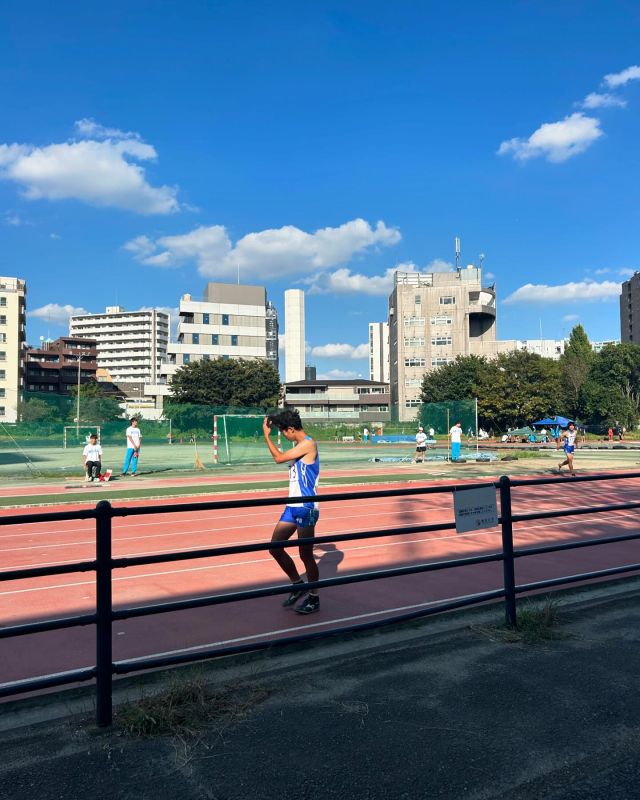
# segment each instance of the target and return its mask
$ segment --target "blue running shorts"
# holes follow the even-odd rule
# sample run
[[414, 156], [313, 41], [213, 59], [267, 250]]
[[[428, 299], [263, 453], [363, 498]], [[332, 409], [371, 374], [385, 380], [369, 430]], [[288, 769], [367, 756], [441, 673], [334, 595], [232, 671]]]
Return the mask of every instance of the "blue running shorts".
[[293, 523], [299, 528], [308, 528], [313, 527], [317, 524], [319, 517], [319, 510], [314, 508], [286, 506], [280, 518], [281, 522]]
[[564, 448], [566, 454], [573, 454], [575, 449], [575, 445], [570, 445], [566, 444], [565, 443]]

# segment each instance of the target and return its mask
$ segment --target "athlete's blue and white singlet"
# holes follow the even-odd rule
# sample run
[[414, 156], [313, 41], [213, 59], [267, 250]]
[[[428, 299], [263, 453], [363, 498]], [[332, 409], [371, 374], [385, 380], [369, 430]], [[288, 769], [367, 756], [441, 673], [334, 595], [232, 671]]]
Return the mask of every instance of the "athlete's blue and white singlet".
[[[316, 444], [316, 457], [312, 464], [303, 463], [302, 457], [289, 465], [289, 497], [300, 497], [316, 495], [319, 481], [320, 463], [318, 449]], [[281, 521], [293, 522], [300, 527], [311, 527], [315, 525], [319, 517], [318, 504], [310, 501], [296, 503], [291, 503], [287, 505], [281, 517]], [[305, 439], [312, 439], [308, 435]]]
[[574, 431], [568, 430], [565, 432], [564, 439], [564, 449], [566, 453], [573, 453], [575, 449], [575, 443], [577, 436], [577, 430], [574, 429]]

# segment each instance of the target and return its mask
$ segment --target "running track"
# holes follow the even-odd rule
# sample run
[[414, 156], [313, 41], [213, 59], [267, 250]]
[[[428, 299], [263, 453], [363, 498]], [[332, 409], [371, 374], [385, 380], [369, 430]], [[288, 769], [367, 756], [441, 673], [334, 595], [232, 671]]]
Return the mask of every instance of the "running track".
[[[496, 563], [330, 588], [323, 591], [321, 612], [306, 618], [281, 607], [282, 595], [113, 623], [114, 660], [227, 644], [267, 640], [272, 637], [369, 621], [500, 586], [502, 565]], [[267, 540], [279, 513], [278, 507], [155, 515], [113, 520], [113, 557], [153, 554]], [[284, 583], [279, 570], [266, 551], [219, 558], [140, 567], [114, 572], [113, 587], [115, 608]], [[460, 535], [450, 530], [317, 546], [322, 577], [500, 551], [500, 533], [498, 528]], [[49, 674], [92, 665], [95, 659], [95, 632], [92, 626], [0, 640], [0, 683]], [[95, 557], [94, 526], [90, 520], [0, 527], [0, 549], [2, 570], [68, 563]], [[354, 500], [322, 504], [319, 535], [453, 520], [451, 494]], [[94, 611], [95, 598], [93, 573], [0, 583], [0, 624], [15, 624]], [[577, 484], [569, 484], [560, 479], [556, 485], [513, 489], [514, 513], [557, 508], [637, 500], [640, 480]], [[598, 537], [637, 530], [637, 510], [517, 524], [514, 530], [515, 547]], [[516, 580], [520, 583], [620, 565], [638, 560], [638, 541], [516, 560]], [[283, 493], [265, 492], [259, 496], [277, 496]], [[210, 499], [233, 499], [231, 494]], [[128, 500], [127, 505], [145, 504]]]

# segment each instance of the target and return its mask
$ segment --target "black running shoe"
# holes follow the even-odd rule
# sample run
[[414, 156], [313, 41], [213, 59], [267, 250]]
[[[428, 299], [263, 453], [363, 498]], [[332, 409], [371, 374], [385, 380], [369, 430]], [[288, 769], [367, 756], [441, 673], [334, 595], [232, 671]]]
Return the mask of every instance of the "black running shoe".
[[319, 596], [310, 594], [308, 594], [304, 601], [294, 609], [297, 613], [307, 615], [316, 612], [320, 610], [320, 603]]
[[282, 606], [287, 607], [293, 606], [305, 593], [305, 589], [293, 590], [285, 600], [283, 601]]

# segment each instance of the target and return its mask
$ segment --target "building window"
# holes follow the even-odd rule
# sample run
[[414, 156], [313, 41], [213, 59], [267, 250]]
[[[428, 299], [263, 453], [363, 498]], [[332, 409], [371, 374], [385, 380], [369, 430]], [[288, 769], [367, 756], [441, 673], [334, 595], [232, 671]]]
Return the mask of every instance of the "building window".
[[425, 358], [410, 357], [412, 358], [405, 358], [404, 363], [405, 367], [425, 367]]
[[404, 325], [408, 327], [409, 326], [420, 326], [418, 325], [424, 326], [425, 322], [425, 317], [409, 316], [404, 318]]
[[7, 319], [6, 315], [0, 315], [0, 325], [6, 325], [7, 323]]
[[6, 415], [6, 411], [4, 406], [0, 406], [0, 416], [4, 416]]
[[442, 334], [443, 335], [436, 335], [431, 338], [431, 342], [432, 346], [444, 346], [452, 344], [452, 338], [450, 335], [446, 335]]
[[454, 305], [456, 301], [454, 296], [442, 296], [439, 300], [440, 305]]
[[444, 357], [439, 358], [435, 358], [431, 359], [431, 366], [434, 367], [444, 366], [453, 362], [453, 359]]
[[4, 370], [0, 370], [0, 380], [6, 379], [6, 371]]
[[421, 303], [421, 296], [419, 295], [415, 295], [415, 303], [416, 305], [420, 305]]
[[415, 408], [420, 406], [422, 402], [418, 399], [411, 399], [405, 401], [405, 408]]
[[206, 325], [210, 324], [210, 315], [207, 313], [203, 313], [202, 317], [202, 323]]
[[208, 354], [203, 354], [202, 356], [202, 360], [205, 361], [209, 361], [210, 359], [210, 355]]
[[222, 356], [223, 360], [229, 360], [230, 356], [227, 354], [226, 354]]
[[6, 351], [0, 351], [0, 361], [6, 361]]
[[418, 387], [422, 384], [422, 379], [420, 378], [412, 378], [410, 379], [406, 379], [405, 382], [405, 387], [412, 388]]
[[447, 316], [431, 316], [431, 325], [452, 325], [453, 321], [451, 317]]
[[3, 296], [0, 296], [0, 307], [6, 307], [7, 305], [7, 298]]
[[422, 347], [425, 345], [425, 341], [424, 337], [404, 337], [404, 347]]
[[6, 392], [5, 388], [0, 388], [0, 398], [5, 398], [6, 394]]
[[188, 354], [183, 354], [182, 364], [186, 364], [190, 363], [190, 354], [186, 353]]
[[193, 335], [192, 333], [192, 343], [195, 344], [199, 344], [200, 342], [199, 335], [198, 333], [194, 333]]
[[229, 315], [227, 314], [223, 314], [222, 317], [222, 325], [228, 326], [229, 324]]
[[218, 334], [213, 334], [211, 338], [212, 338], [212, 345], [218, 345], [219, 343], [219, 338]]
[[6, 343], [7, 341], [7, 334], [5, 333], [0, 333], [0, 343]]
[[231, 345], [233, 346], [237, 346], [238, 344], [238, 336], [236, 335], [232, 335], [231, 338]]

